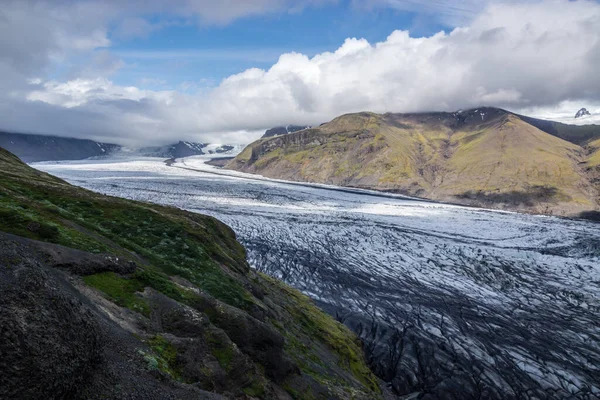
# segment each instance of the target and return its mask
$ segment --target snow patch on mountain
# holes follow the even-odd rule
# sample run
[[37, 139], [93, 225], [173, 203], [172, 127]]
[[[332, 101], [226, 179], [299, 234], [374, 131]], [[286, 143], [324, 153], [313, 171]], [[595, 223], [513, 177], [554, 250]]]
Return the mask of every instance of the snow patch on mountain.
[[568, 101], [552, 107], [538, 107], [526, 108], [518, 110], [518, 114], [525, 115], [529, 117], [558, 122], [573, 125], [589, 125], [593, 124], [600, 125], [600, 103], [597, 102], [582, 108], [581, 105], [574, 101]]
[[591, 115], [589, 111], [585, 108], [582, 108], [576, 113], [574, 118], [581, 118], [586, 116], [590, 116]]

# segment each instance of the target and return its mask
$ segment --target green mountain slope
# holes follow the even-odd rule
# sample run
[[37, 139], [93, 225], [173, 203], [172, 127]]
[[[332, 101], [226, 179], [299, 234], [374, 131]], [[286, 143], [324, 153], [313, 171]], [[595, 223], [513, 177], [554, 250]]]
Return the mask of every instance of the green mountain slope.
[[588, 153], [583, 147], [547, 133], [524, 121], [518, 116], [493, 107], [455, 113], [387, 114], [362, 113], [345, 115], [319, 127], [268, 139], [262, 139], [249, 145], [239, 156], [228, 164], [228, 168], [275, 178], [340, 185], [389, 191], [438, 200], [479, 206], [564, 215], [575, 215], [598, 208], [598, 186], [587, 171]]
[[545, 132], [573, 143], [584, 146], [590, 142], [600, 138], [600, 126], [596, 125], [571, 125], [558, 122], [538, 119], [520, 115], [518, 115], [522, 120], [532, 125]]
[[[245, 251], [230, 228], [213, 218], [168, 207], [104, 196], [70, 185], [59, 179], [31, 168], [0, 148], [0, 282], [11, 283], [0, 287], [0, 328], [2, 336], [0, 370], [0, 398], [220, 398], [303, 399], [334, 398], [378, 399], [378, 383], [367, 367], [358, 340], [349, 330], [318, 309], [307, 297], [277, 281], [250, 269], [245, 260]], [[26, 385], [29, 378], [39, 376], [40, 384]], [[55, 375], [43, 373], [51, 365], [65, 365], [52, 370]], [[42, 383], [51, 378], [52, 389]]]

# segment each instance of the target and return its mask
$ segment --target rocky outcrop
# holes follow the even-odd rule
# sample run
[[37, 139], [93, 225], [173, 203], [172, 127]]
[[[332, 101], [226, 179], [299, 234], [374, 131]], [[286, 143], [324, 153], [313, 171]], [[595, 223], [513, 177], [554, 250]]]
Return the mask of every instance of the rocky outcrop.
[[302, 130], [310, 128], [310, 126], [309, 126], [308, 126], [286, 125], [288, 126], [284, 126], [276, 127], [266, 130], [265, 134], [261, 137], [264, 138], [271, 137], [275, 136], [284, 135]]
[[[103, 270], [123, 271], [122, 267], [110, 259], [72, 251], [66, 248], [22, 239], [0, 233], [0, 338], [0, 354], [0, 399], [126, 398], [153, 399], [176, 398], [198, 398], [202, 392], [193, 387], [185, 388], [171, 385], [147, 368], [147, 362], [137, 350], [148, 347], [116, 323], [100, 298], [80, 290], [76, 276], [50, 266], [54, 256], [67, 253], [69, 261], [79, 263], [78, 272], [94, 271], [106, 259]], [[55, 267], [72, 267], [55, 262]], [[77, 261], [77, 254], [84, 256]], [[208, 398], [220, 398], [211, 394]]]
[[64, 275], [43, 265], [38, 257], [30, 253], [28, 248], [14, 241], [2, 239], [0, 245], [0, 351], [0, 399], [71, 398], [75, 396], [99, 364], [102, 350], [102, 339], [97, 322], [89, 307], [86, 307]]

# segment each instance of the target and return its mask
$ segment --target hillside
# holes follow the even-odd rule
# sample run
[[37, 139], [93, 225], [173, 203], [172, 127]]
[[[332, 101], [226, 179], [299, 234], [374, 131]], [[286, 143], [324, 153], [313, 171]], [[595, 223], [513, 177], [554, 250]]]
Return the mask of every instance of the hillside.
[[314, 306], [307, 297], [277, 281], [248, 268], [244, 251], [230, 228], [215, 219], [173, 208], [105, 196], [72, 186], [59, 179], [30, 168], [10, 153], [0, 148], [0, 309], [0, 398], [166, 399], [229, 398], [255, 399], [379, 398], [379, 386], [367, 366], [355, 335]]
[[529, 212], [574, 215], [598, 209], [598, 181], [594, 179], [593, 164], [598, 153], [593, 151], [590, 139], [600, 138], [600, 132], [574, 132], [580, 140], [578, 145], [543, 131], [514, 114], [495, 108], [481, 108], [474, 110], [452, 113], [386, 114], [362, 113], [343, 115], [322, 126], [268, 139], [262, 139], [249, 145], [239, 156], [228, 164], [227, 168], [277, 178], [381, 190], [448, 202]]
[[600, 138], [600, 125], [571, 125], [559, 122], [545, 120], [518, 115], [519, 118], [541, 130], [552, 135], [563, 139], [572, 143], [584, 146], [590, 142], [599, 138]]
[[97, 142], [90, 140], [28, 134], [0, 132], [0, 146], [14, 154], [18, 155], [20, 159], [26, 162], [61, 160], [77, 160], [97, 156], [103, 156], [121, 148], [117, 145]]

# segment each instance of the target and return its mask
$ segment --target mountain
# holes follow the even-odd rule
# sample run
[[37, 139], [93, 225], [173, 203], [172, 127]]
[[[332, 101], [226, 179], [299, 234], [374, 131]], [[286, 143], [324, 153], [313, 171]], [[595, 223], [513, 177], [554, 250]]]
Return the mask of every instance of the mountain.
[[558, 122], [534, 118], [526, 116], [514, 114], [527, 123], [553, 136], [555, 136], [570, 142], [584, 147], [592, 141], [600, 137], [600, 125], [588, 124], [590, 125], [574, 125]]
[[234, 145], [198, 143], [183, 141], [162, 146], [151, 146], [132, 148], [119, 145], [97, 142], [91, 140], [39, 135], [0, 132], [0, 146], [16, 155], [22, 160], [26, 162], [69, 160], [78, 160], [92, 157], [121, 156], [129, 157], [133, 156], [146, 157], [179, 158], [208, 154], [228, 154], [238, 148]]
[[243, 150], [244, 146], [243, 145], [229, 144], [208, 144], [204, 150], [206, 154], [215, 155], [220, 155], [224, 157], [227, 156], [236, 155]]
[[77, 160], [97, 156], [104, 156], [120, 148], [119, 145], [96, 142], [91, 140], [27, 134], [0, 132], [0, 146], [17, 155], [25, 162], [64, 160]]
[[585, 108], [581, 108], [575, 115], [574, 119], [580, 118], [585, 116], [589, 116], [592, 114]]
[[308, 126], [286, 125], [288, 126], [282, 126], [269, 129], [268, 129], [262, 137], [262, 138], [266, 138], [276, 136], [283, 135], [291, 133], [310, 128], [310, 126], [309, 126]]
[[251, 269], [246, 260], [246, 253], [231, 229], [214, 218], [174, 208], [110, 197], [81, 189], [27, 166], [12, 154], [0, 148], [0, 337], [0, 398], [171, 399], [299, 399], [303, 398], [380, 399], [378, 383], [367, 367], [358, 340], [349, 330], [318, 309], [307, 297], [276, 280]]
[[451, 113], [441, 112], [402, 114], [378, 114], [366, 112], [344, 115], [318, 127], [254, 142], [228, 164], [227, 168], [277, 178], [307, 182], [314, 182], [386, 191], [436, 200], [471, 205], [529, 212], [571, 215], [597, 210], [599, 206], [599, 185], [596, 161], [598, 154], [595, 140], [600, 139], [600, 126], [572, 126], [527, 118], [500, 109], [487, 107]]
[[175, 158], [180, 158], [205, 154], [203, 149], [209, 144], [180, 141], [176, 143], [163, 146], [159, 146], [135, 148], [122, 148], [123, 152], [127, 155], [136, 154], [141, 156], [152, 157]]

